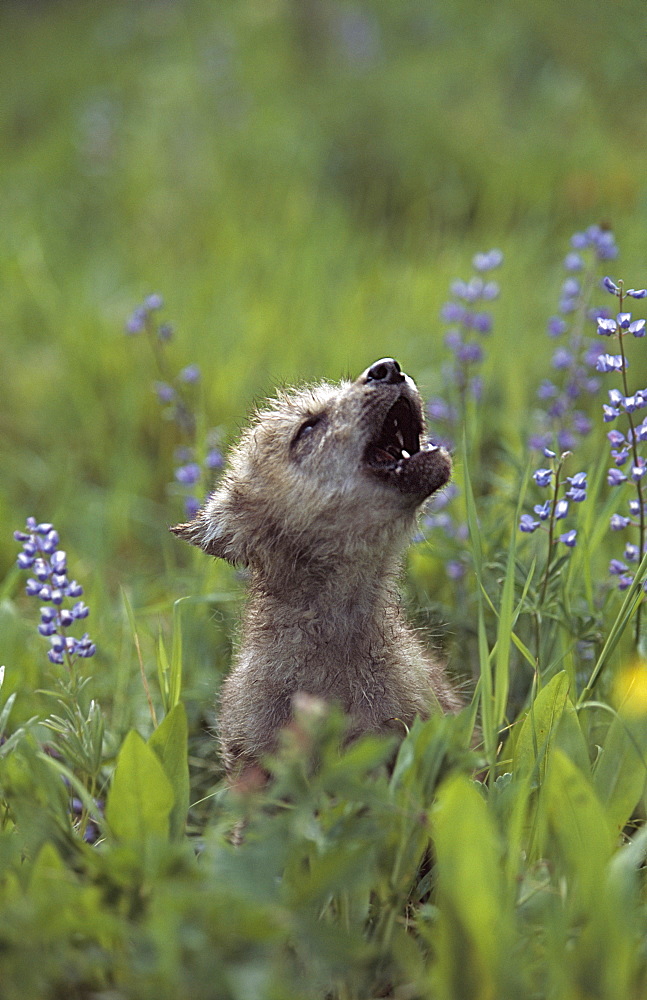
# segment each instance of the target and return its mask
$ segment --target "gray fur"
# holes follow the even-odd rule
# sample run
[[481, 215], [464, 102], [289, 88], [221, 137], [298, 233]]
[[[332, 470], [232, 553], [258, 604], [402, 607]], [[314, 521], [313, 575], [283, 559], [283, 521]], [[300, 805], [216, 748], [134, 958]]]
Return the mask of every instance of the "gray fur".
[[461, 702], [439, 662], [429, 657], [401, 615], [397, 586], [402, 556], [414, 530], [417, 511], [425, 499], [449, 480], [452, 461], [445, 450], [425, 444], [400, 458], [384, 450], [383, 425], [395, 402], [424, 438], [423, 410], [416, 385], [387, 358], [391, 380], [371, 378], [371, 373], [388, 371], [379, 361], [353, 382], [326, 383], [281, 393], [255, 416], [231, 454], [220, 485], [192, 522], [172, 528], [175, 533], [213, 555], [250, 569], [249, 595], [237, 662], [222, 687], [218, 731], [225, 765], [230, 774], [259, 761], [275, 747], [278, 730], [290, 722], [293, 696], [301, 692], [339, 703], [351, 718], [351, 734], [399, 729], [436, 708], [455, 711]]

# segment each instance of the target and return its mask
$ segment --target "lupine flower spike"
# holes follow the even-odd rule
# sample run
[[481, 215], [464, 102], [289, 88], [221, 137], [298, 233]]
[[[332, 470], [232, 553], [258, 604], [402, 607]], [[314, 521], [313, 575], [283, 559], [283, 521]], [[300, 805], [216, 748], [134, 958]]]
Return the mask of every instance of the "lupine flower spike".
[[[59, 535], [51, 523], [40, 523], [30, 516], [23, 531], [14, 531], [14, 538], [23, 545], [16, 561], [20, 569], [31, 572], [26, 584], [26, 593], [41, 602], [38, 632], [49, 641], [48, 657], [51, 663], [67, 667], [56, 678], [59, 695], [56, 700], [57, 712], [44, 720], [44, 725], [60, 737], [59, 743], [45, 748], [50, 755], [61, 756], [76, 776], [83, 781], [90, 794], [94, 799], [102, 762], [104, 727], [101, 709], [93, 699], [85, 712], [81, 693], [88, 679], [80, 676], [78, 660], [93, 657], [97, 648], [87, 632], [78, 637], [70, 632], [89, 616], [89, 608], [81, 599], [84, 590], [77, 581], [69, 579], [66, 554], [59, 546]], [[71, 796], [70, 809], [75, 829], [86, 842], [94, 842], [100, 833], [95, 818], [101, 814], [101, 805], [96, 801], [92, 819], [87, 807]]]
[[482, 392], [482, 381], [476, 370], [484, 358], [482, 339], [492, 332], [493, 325], [492, 316], [483, 306], [499, 297], [499, 284], [485, 275], [500, 266], [503, 260], [503, 253], [496, 248], [486, 253], [477, 253], [471, 262], [475, 272], [468, 281], [457, 279], [450, 286], [452, 298], [445, 303], [441, 310], [441, 319], [450, 325], [445, 338], [445, 344], [452, 351], [453, 359], [445, 368], [446, 383], [454, 389], [459, 405], [444, 397], [433, 398], [428, 405], [428, 412], [431, 419], [447, 424], [450, 435], [463, 418], [468, 398], [480, 399]]
[[161, 295], [152, 294], [145, 299], [144, 303], [136, 308], [126, 323], [125, 330], [128, 335], [145, 334], [152, 349], [159, 377], [152, 384], [166, 417], [175, 423], [186, 443], [176, 449], [175, 458], [174, 482], [169, 489], [183, 497], [186, 517], [192, 518], [196, 513], [211, 482], [213, 470], [220, 468], [224, 462], [218, 445], [219, 437], [217, 429], [208, 432], [205, 451], [199, 448], [196, 439], [195, 387], [201, 380], [201, 370], [197, 364], [188, 364], [174, 375], [164, 348], [173, 337], [173, 328], [167, 323], [159, 323], [156, 315], [164, 306]]
[[[451, 297], [443, 306], [440, 314], [443, 321], [449, 324], [444, 344], [451, 350], [452, 358], [442, 369], [447, 392], [428, 401], [427, 410], [431, 423], [441, 425], [440, 443], [452, 449], [465, 417], [468, 400], [480, 401], [482, 394], [482, 382], [478, 369], [484, 358], [482, 342], [493, 330], [493, 319], [486, 306], [498, 298], [500, 291], [499, 284], [488, 275], [503, 263], [503, 253], [497, 249], [477, 254], [472, 259], [473, 274], [468, 281], [457, 279], [450, 286]], [[458, 544], [457, 557], [448, 557], [445, 562], [447, 574], [451, 580], [460, 580], [467, 571], [467, 553], [461, 549], [468, 536], [467, 524], [456, 522], [445, 508], [459, 491], [453, 484], [432, 498], [422, 525], [424, 529], [441, 528], [444, 538]]]
[[[619, 299], [619, 310], [616, 316], [598, 319], [598, 335], [616, 339], [619, 353], [601, 353], [597, 368], [604, 373], [619, 373], [622, 387], [608, 389], [608, 403], [603, 404], [603, 420], [608, 424], [624, 418], [624, 427], [613, 426], [607, 434], [611, 447], [610, 453], [614, 463], [607, 473], [607, 482], [613, 488], [623, 488], [627, 483], [633, 487], [634, 495], [628, 502], [628, 514], [615, 512], [610, 519], [610, 529], [617, 532], [632, 528], [637, 529], [637, 542], [627, 541], [624, 551], [624, 560], [612, 559], [608, 571], [617, 581], [618, 588], [625, 591], [635, 579], [630, 565], [636, 566], [644, 555], [647, 543], [644, 478], [647, 471], [647, 463], [644, 453], [644, 444], [647, 439], [647, 416], [640, 420], [637, 412], [647, 408], [647, 388], [630, 391], [627, 373], [629, 364], [624, 338], [629, 334], [636, 338], [645, 337], [646, 323], [644, 318], [634, 320], [625, 303], [626, 298], [642, 299], [647, 296], [647, 289], [630, 289], [625, 291], [623, 281], [614, 282], [608, 275], [602, 282], [604, 288]], [[640, 643], [640, 626], [641, 608], [636, 614], [636, 642]]]
[[22, 543], [22, 550], [16, 562], [20, 569], [30, 570], [32, 574], [27, 580], [26, 593], [39, 599], [43, 603], [40, 610], [41, 618], [38, 630], [41, 635], [49, 639], [50, 647], [47, 658], [53, 663], [71, 665], [77, 657], [88, 658], [94, 655], [96, 647], [86, 632], [78, 639], [69, 634], [68, 630], [89, 616], [89, 607], [80, 599], [84, 590], [77, 581], [68, 579], [66, 553], [59, 549], [59, 535], [51, 523], [38, 523], [32, 516], [26, 520], [25, 530], [14, 532], [14, 538]]
[[586, 472], [582, 472], [563, 478], [562, 473], [564, 464], [571, 454], [568, 450], [559, 456], [547, 447], [543, 454], [550, 464], [535, 471], [532, 478], [538, 487], [550, 490], [550, 496], [542, 502], [534, 506], [533, 511], [536, 517], [526, 513], [520, 516], [519, 530], [527, 534], [534, 533], [538, 528], [546, 529], [548, 536], [548, 549], [545, 568], [541, 586], [541, 599], [543, 603], [549, 582], [555, 543], [559, 542], [571, 550], [577, 544], [577, 530], [572, 528], [557, 534], [559, 522], [564, 520], [569, 515], [570, 503], [579, 503], [586, 500], [587, 482]]
[[595, 395], [600, 387], [600, 380], [591, 369], [606, 370], [596, 364], [601, 350], [595, 340], [585, 336], [585, 326], [607, 315], [603, 309], [589, 306], [601, 263], [615, 258], [618, 252], [612, 232], [591, 225], [585, 232], [575, 233], [571, 240], [571, 248], [564, 261], [566, 277], [562, 284], [558, 312], [548, 320], [547, 334], [556, 341], [551, 363], [555, 373], [553, 377], [542, 382], [536, 395], [542, 407], [537, 412], [539, 427], [530, 440], [531, 447], [539, 450], [548, 447], [560, 452], [576, 448], [579, 440], [590, 432], [592, 425], [583, 405], [588, 397]]

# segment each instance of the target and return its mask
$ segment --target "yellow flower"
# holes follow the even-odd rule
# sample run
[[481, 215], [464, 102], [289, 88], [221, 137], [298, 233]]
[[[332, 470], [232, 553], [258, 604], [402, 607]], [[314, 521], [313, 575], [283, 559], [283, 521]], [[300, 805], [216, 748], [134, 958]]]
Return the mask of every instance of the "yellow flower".
[[619, 712], [623, 715], [636, 718], [647, 715], [647, 661], [638, 658], [618, 673], [614, 686], [614, 701]]

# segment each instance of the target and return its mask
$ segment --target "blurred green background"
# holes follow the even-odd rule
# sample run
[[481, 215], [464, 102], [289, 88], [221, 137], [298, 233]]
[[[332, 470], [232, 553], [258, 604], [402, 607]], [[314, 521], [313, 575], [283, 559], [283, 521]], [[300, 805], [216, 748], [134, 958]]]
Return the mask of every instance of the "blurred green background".
[[469, 274], [471, 254], [498, 245], [506, 254], [494, 336], [489, 342], [485, 376], [501, 386], [501, 427], [512, 438], [550, 355], [544, 324], [556, 307], [569, 235], [595, 221], [613, 227], [622, 253], [610, 272], [639, 287], [647, 276], [647, 11], [642, 0], [626, 3], [544, 0], [442, 0], [363, 0], [174, 0], [3, 2], [0, 17], [0, 82], [2, 87], [0, 366], [0, 566], [10, 568], [17, 550], [10, 533], [30, 514], [56, 523], [82, 574], [93, 575], [99, 616], [102, 596], [140, 579], [151, 603], [163, 570], [183, 557], [165, 527], [182, 516], [180, 506], [168, 493], [174, 440], [151, 388], [153, 370], [145, 342], [123, 335], [126, 318], [147, 293], [159, 292], [176, 333], [168, 352], [176, 370], [193, 361], [202, 366], [202, 404], [209, 420], [233, 436], [250, 405], [280, 382], [355, 374], [380, 355], [395, 355], [427, 394], [437, 387], [444, 333], [437, 317], [452, 278]]

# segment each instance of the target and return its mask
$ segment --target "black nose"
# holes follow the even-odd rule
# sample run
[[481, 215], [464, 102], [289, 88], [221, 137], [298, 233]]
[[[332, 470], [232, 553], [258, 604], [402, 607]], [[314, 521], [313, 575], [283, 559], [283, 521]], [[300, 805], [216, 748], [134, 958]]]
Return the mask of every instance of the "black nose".
[[394, 359], [388, 358], [384, 358], [374, 363], [368, 370], [366, 374], [366, 382], [383, 382], [389, 384], [396, 384], [404, 381], [400, 366]]

